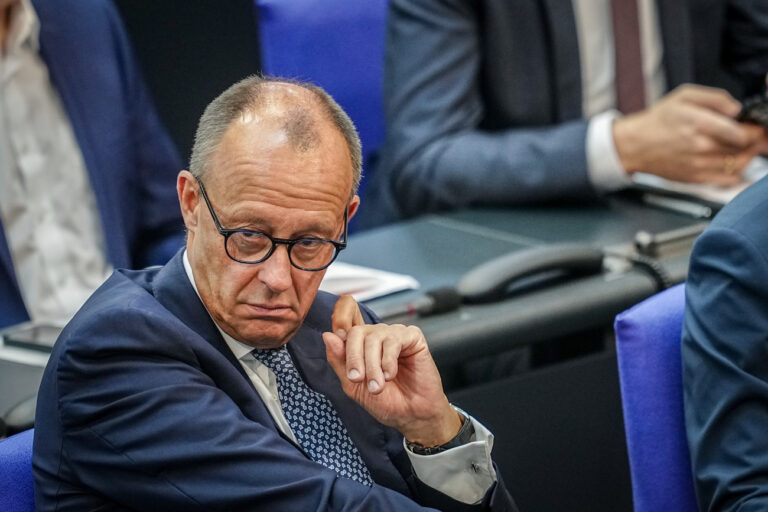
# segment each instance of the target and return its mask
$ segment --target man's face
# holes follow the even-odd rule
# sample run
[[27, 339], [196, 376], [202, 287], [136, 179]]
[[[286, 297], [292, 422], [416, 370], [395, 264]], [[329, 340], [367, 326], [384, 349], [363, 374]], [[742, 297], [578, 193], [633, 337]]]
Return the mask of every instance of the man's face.
[[[224, 229], [245, 229], [263, 232], [277, 238], [317, 237], [338, 240], [344, 231], [343, 217], [352, 183], [352, 170], [349, 153], [342, 135], [328, 121], [316, 124], [320, 143], [303, 152], [294, 148], [277, 121], [257, 116], [246, 115], [230, 127], [213, 157], [204, 184], [212, 206]], [[179, 176], [179, 195], [188, 232], [187, 250], [198, 290], [208, 310], [221, 328], [237, 340], [259, 348], [276, 348], [287, 342], [300, 326], [312, 303], [325, 271], [312, 272], [297, 269], [290, 264], [286, 245], [279, 245], [267, 260], [258, 264], [244, 264], [231, 260], [225, 252], [224, 239], [217, 230], [194, 179], [185, 170]], [[356, 196], [350, 205], [350, 217], [354, 212], [359, 200]]]

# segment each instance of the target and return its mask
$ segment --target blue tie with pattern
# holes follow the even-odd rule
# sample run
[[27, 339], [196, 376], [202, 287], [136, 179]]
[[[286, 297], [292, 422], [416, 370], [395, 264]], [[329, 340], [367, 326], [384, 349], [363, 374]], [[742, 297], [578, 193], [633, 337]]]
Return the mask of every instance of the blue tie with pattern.
[[273, 371], [276, 377], [281, 405], [286, 418], [297, 440], [313, 460], [335, 471], [341, 476], [352, 479], [369, 486], [374, 485], [367, 467], [333, 406], [324, 395], [313, 390], [304, 382], [294, 365], [290, 355], [285, 346], [278, 349], [256, 349], [252, 351], [253, 356]]

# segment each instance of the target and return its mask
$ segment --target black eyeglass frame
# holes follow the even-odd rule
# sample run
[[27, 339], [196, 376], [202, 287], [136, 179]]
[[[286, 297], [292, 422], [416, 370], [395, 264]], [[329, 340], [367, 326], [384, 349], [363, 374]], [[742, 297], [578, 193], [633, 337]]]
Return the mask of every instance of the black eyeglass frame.
[[[348, 206], [345, 207], [344, 214], [344, 231], [341, 242], [330, 239], [309, 237], [294, 239], [275, 238], [264, 232], [242, 229], [226, 229], [221, 225], [208, 197], [202, 181], [196, 179], [202, 195], [216, 227], [218, 231], [224, 238], [224, 246], [227, 256], [234, 261], [245, 264], [257, 264], [262, 263], [268, 259], [274, 252], [278, 244], [286, 245], [289, 259], [291, 265], [298, 269], [305, 271], [322, 271], [332, 264], [338, 256], [339, 253], [347, 247], [348, 227]], [[246, 261], [238, 259], [232, 256], [228, 249], [228, 238], [237, 233], [242, 233], [260, 236], [264, 237], [271, 242], [271, 246], [263, 258], [256, 261]], [[334, 255], [326, 265], [318, 268], [308, 268], [300, 266], [294, 262], [291, 255], [292, 249], [295, 245], [304, 242], [324, 242], [331, 243], [335, 249]]]

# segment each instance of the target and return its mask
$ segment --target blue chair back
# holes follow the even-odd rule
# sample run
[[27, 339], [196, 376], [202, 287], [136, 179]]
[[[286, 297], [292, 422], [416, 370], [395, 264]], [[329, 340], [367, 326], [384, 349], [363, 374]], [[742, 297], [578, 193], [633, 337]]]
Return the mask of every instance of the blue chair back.
[[684, 314], [685, 290], [681, 284], [653, 296], [617, 316], [615, 322], [620, 384], [632, 483], [634, 508], [635, 512], [656, 512], [662, 510], [673, 510], [677, 512], [698, 511], [685, 430], [681, 365], [681, 334]]
[[33, 429], [30, 429], [0, 441], [0, 511], [7, 512], [35, 512], [32, 464]]
[[[370, 155], [383, 143], [384, 127], [382, 89], [385, 42], [385, 30], [388, 0], [255, 0], [259, 26], [262, 70], [267, 74], [309, 81], [323, 87], [344, 109], [356, 125], [362, 141], [365, 173], [370, 166]], [[360, 190], [361, 196], [367, 179], [362, 181]]]

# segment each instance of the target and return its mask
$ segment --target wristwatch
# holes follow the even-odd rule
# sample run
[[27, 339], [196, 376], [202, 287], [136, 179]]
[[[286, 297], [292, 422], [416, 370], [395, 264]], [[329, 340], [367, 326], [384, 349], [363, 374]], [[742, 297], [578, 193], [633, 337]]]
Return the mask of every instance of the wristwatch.
[[418, 455], [433, 455], [466, 444], [471, 441], [475, 433], [473, 422], [464, 414], [461, 414], [462, 418], [462, 425], [456, 436], [444, 444], [435, 446], [424, 446], [418, 443], [406, 440], [406, 445], [409, 450]]

